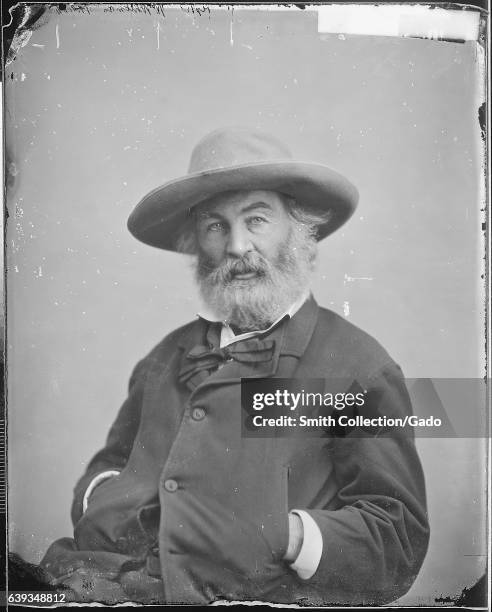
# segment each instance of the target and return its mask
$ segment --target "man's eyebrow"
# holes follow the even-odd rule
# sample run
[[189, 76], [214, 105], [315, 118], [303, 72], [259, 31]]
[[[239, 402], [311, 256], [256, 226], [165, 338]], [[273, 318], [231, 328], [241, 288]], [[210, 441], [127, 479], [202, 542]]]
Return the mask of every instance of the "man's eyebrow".
[[[267, 211], [272, 211], [272, 208], [269, 204], [262, 201], [258, 201], [249, 204], [243, 208], [238, 212], [243, 213], [251, 212], [252, 210], [263, 209]], [[204, 219], [212, 217], [219, 218], [221, 219], [225, 217], [219, 212], [205, 209], [206, 210], [196, 211], [195, 216], [199, 219]]]
[[248, 205], [242, 209], [241, 210], [242, 213], [247, 212], [258, 209], [258, 208], [267, 210], [268, 211], [272, 211], [272, 207], [268, 204], [262, 201], [257, 201], [259, 202], [254, 202]]
[[212, 217], [219, 218], [223, 218], [221, 214], [219, 213], [214, 211], [202, 210], [203, 211], [199, 211], [195, 212], [195, 217], [198, 219], [206, 219]]

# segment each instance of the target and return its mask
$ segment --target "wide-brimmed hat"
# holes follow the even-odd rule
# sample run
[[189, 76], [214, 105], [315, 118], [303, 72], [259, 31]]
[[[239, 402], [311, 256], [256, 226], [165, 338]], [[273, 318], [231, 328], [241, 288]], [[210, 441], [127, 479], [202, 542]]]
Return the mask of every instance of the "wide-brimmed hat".
[[149, 245], [172, 251], [176, 251], [176, 242], [193, 207], [219, 193], [240, 190], [271, 190], [293, 197], [300, 206], [319, 211], [331, 211], [330, 220], [318, 228], [318, 240], [322, 240], [345, 223], [355, 210], [358, 200], [358, 191], [348, 179], [325, 165], [294, 160], [290, 151], [282, 142], [267, 134], [252, 129], [235, 127], [216, 130], [204, 137], [195, 147], [192, 153], [187, 175], [168, 182], [154, 189], [142, 198], [128, 218], [128, 230], [139, 240]]

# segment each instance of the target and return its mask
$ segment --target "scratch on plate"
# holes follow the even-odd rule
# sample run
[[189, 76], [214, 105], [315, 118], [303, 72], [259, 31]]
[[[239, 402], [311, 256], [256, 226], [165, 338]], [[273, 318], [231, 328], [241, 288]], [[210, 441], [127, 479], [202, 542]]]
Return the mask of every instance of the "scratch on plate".
[[350, 308], [349, 303], [348, 301], [344, 301], [343, 308], [343, 312], [345, 317], [348, 317], [350, 313]]
[[346, 282], [363, 281], [370, 281], [374, 280], [373, 277], [352, 277], [346, 274], [344, 274], [344, 284], [348, 283]]
[[59, 26], [57, 23], [55, 28], [56, 40], [56, 48], [59, 49], [60, 47], [59, 30]]

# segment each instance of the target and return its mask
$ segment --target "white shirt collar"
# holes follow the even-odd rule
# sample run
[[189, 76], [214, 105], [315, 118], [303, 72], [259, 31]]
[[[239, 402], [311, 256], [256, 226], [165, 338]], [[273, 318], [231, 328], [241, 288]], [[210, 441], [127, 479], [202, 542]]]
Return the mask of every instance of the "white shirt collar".
[[[280, 316], [267, 328], [263, 330], [257, 330], [236, 335], [234, 333], [228, 324], [222, 323], [220, 343], [220, 347], [224, 347], [233, 343], [250, 338], [256, 335], [264, 333], [268, 331], [276, 325], [280, 320], [286, 316], [292, 317], [302, 306], [309, 296], [309, 291], [306, 291]], [[219, 318], [207, 308], [203, 308], [198, 314], [199, 317], [211, 322], [220, 322]]]

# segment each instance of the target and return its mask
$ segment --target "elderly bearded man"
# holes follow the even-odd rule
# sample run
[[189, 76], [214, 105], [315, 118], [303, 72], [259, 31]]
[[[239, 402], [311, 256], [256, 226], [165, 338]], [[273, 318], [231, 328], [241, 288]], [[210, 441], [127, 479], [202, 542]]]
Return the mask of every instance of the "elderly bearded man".
[[231, 128], [212, 132], [194, 148], [188, 175], [155, 189], [140, 202], [129, 218], [129, 229], [138, 239], [152, 246], [196, 255], [196, 277], [207, 312], [165, 338], [137, 365], [130, 380], [129, 395], [110, 430], [105, 447], [95, 455], [76, 487], [72, 513], [74, 537], [55, 541], [41, 563], [55, 584], [69, 586], [74, 600], [209, 603], [219, 599], [312, 604], [380, 604], [395, 600], [410, 588], [424, 559], [428, 541], [424, 480], [412, 436], [332, 435], [320, 438], [254, 438], [241, 436], [240, 378], [327, 378], [363, 381], [369, 410], [399, 416], [412, 413], [401, 370], [375, 340], [331, 311], [319, 307], [308, 290], [318, 242], [346, 222], [357, 204], [358, 192], [348, 180], [323, 165], [294, 161], [285, 145], [268, 135], [247, 129]]

